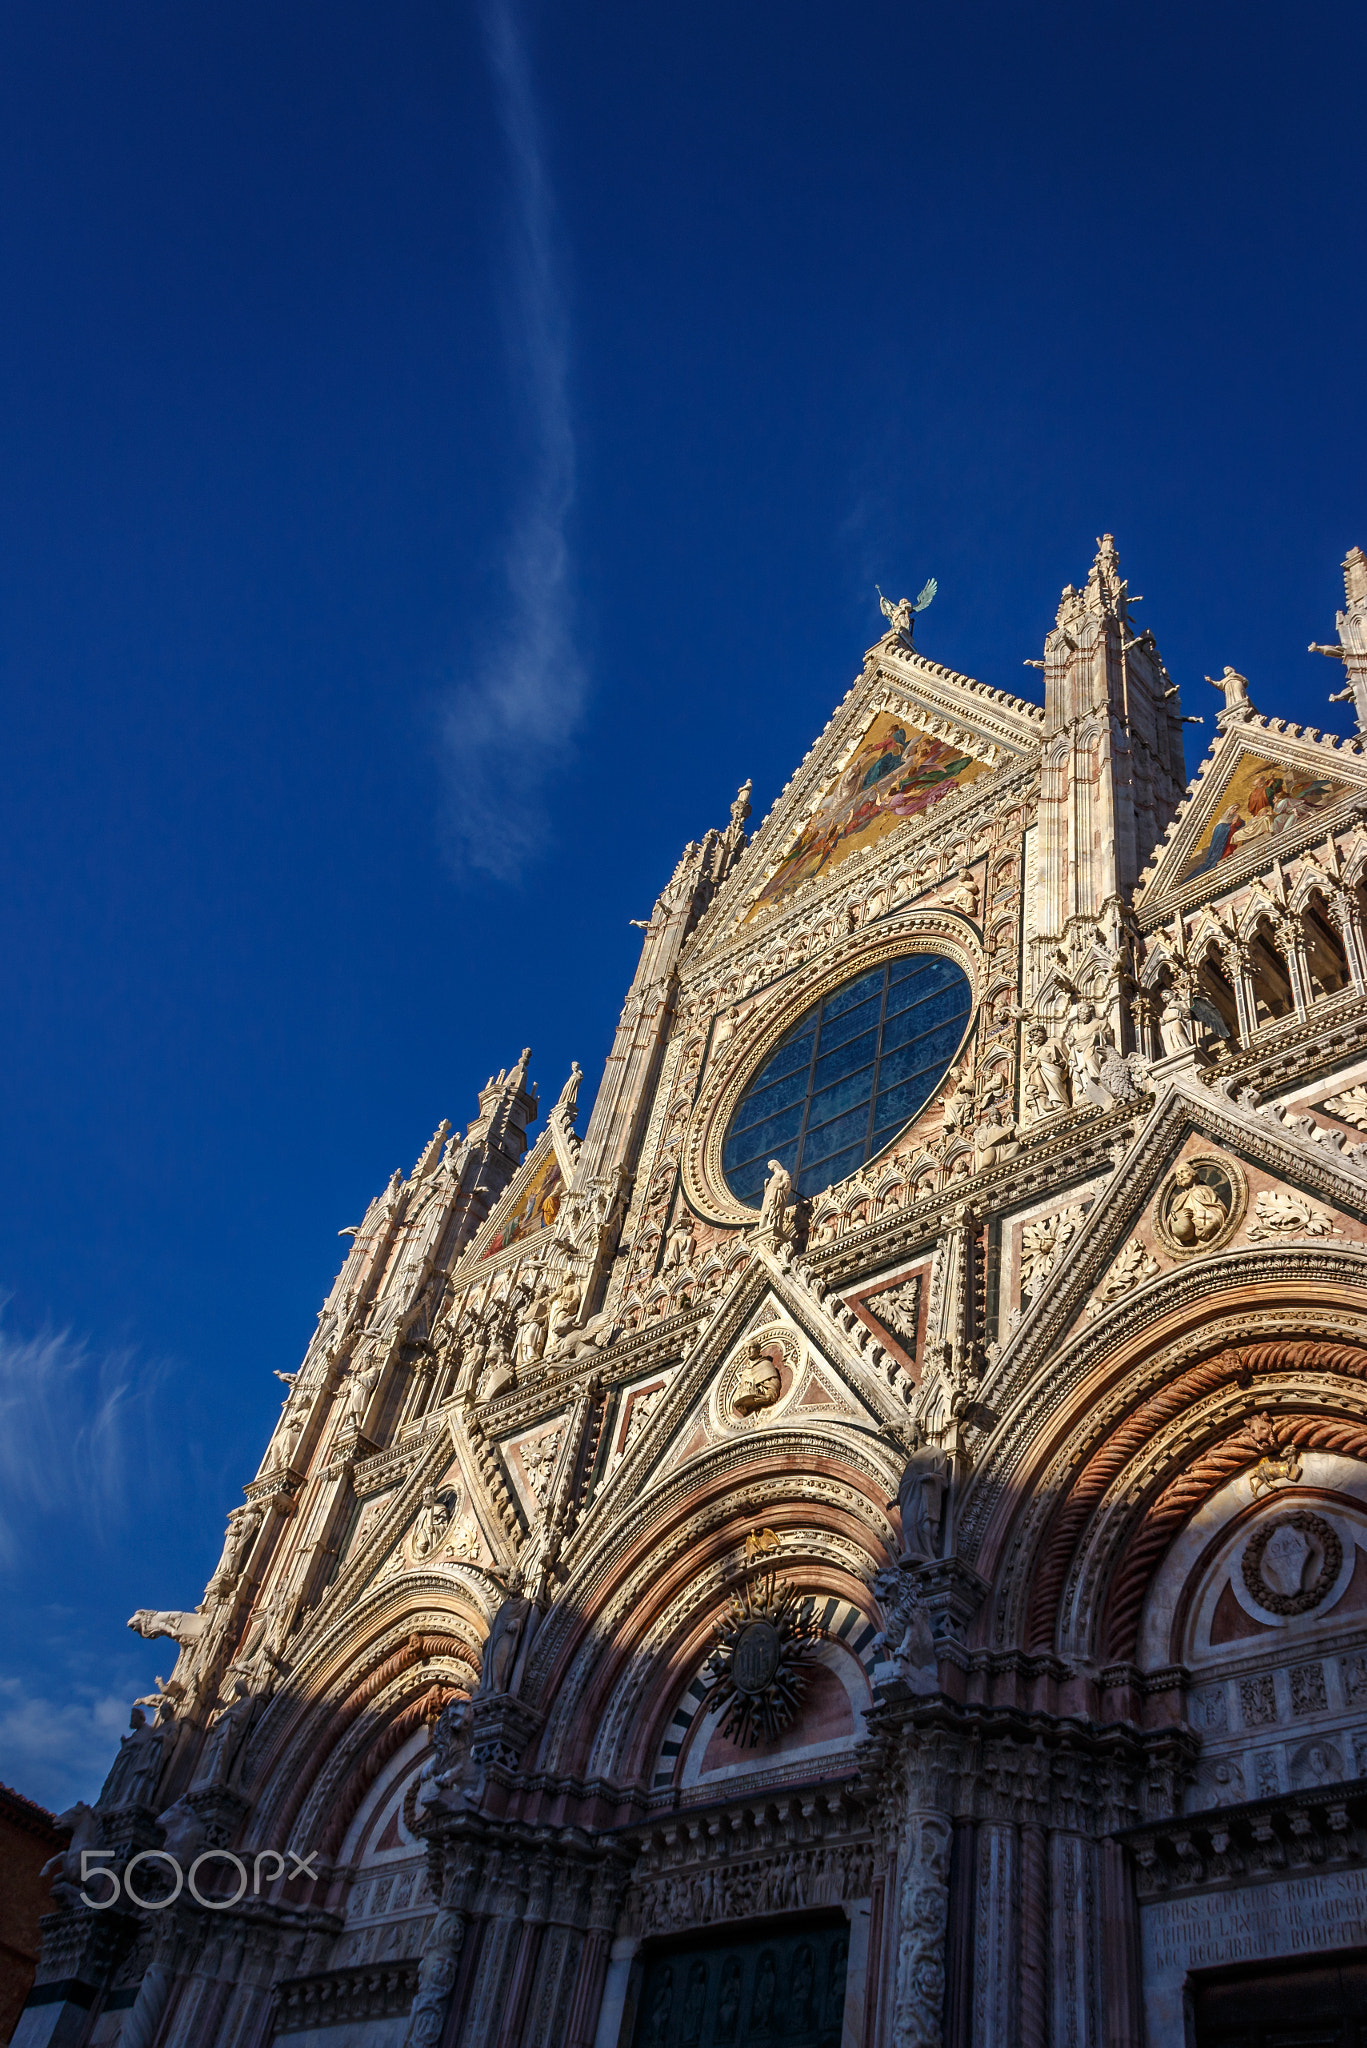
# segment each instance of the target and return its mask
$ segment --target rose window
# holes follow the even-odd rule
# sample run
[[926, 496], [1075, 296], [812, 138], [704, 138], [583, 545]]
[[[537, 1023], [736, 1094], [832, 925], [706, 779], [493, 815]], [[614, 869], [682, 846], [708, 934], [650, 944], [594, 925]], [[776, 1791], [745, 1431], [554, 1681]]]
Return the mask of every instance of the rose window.
[[812, 1195], [846, 1177], [879, 1152], [919, 1113], [941, 1082], [963, 1037], [971, 1011], [971, 985], [962, 968], [935, 953], [906, 956], [862, 975], [825, 996], [793, 1026], [750, 1081], [730, 1121], [722, 1151], [723, 1170], [732, 1195], [747, 1205], [758, 1207], [771, 1157], [785, 1165], [799, 1194]]

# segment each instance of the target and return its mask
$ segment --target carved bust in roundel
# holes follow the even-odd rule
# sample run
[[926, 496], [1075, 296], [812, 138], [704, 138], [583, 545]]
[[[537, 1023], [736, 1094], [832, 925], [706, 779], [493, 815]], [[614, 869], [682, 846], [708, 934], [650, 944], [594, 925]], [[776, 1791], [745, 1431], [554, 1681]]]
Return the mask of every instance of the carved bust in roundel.
[[747, 1344], [745, 1357], [731, 1397], [731, 1404], [738, 1413], [747, 1414], [772, 1406], [779, 1399], [782, 1388], [781, 1375], [771, 1349], [755, 1336]]
[[1154, 1218], [1157, 1235], [1166, 1250], [1182, 1258], [1213, 1251], [1227, 1243], [1242, 1220], [1247, 1202], [1247, 1183], [1235, 1161], [1212, 1155], [1198, 1155], [1180, 1162], [1160, 1187]]

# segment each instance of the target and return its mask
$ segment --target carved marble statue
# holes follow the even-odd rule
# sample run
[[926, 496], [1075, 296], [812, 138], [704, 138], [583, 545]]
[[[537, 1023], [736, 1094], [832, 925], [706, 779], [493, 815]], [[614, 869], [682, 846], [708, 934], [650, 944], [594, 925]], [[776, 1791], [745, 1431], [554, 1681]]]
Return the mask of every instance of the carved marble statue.
[[521, 1371], [527, 1371], [539, 1363], [546, 1350], [551, 1303], [545, 1295], [537, 1295], [522, 1314], [518, 1324], [513, 1353], [515, 1366]]
[[515, 1570], [509, 1580], [509, 1592], [496, 1613], [484, 1651], [482, 1671], [478, 1692], [481, 1696], [508, 1693], [511, 1689], [520, 1650], [538, 1612], [533, 1600], [522, 1592], [522, 1575]]
[[188, 1871], [205, 1843], [206, 1829], [203, 1817], [184, 1799], [180, 1799], [156, 1818], [163, 1833], [163, 1847], [183, 1871]]
[[789, 1171], [781, 1162], [771, 1159], [768, 1163], [768, 1173], [763, 1192], [761, 1207], [761, 1225], [778, 1239], [791, 1234], [794, 1212], [791, 1205], [792, 1181]]
[[148, 1804], [153, 1799], [160, 1775], [167, 1730], [149, 1725], [140, 1707], [135, 1705], [130, 1716], [130, 1733], [121, 1738], [120, 1750], [102, 1788], [97, 1804], [100, 1809], [112, 1809], [120, 1806]]
[[1027, 1024], [1024, 1090], [1025, 1104], [1033, 1118], [1072, 1109], [1069, 1050], [1063, 1037], [1049, 1031], [1043, 1023], [1037, 1020]]
[[899, 1483], [896, 1504], [901, 1512], [904, 1559], [929, 1560], [938, 1557], [945, 1499], [950, 1481], [950, 1460], [946, 1453], [928, 1442], [920, 1442], [911, 1452]]
[[436, 2048], [445, 2030], [447, 2009], [456, 1980], [465, 1924], [460, 1915], [453, 1912], [438, 1913], [421, 1960], [404, 2048]]
[[148, 1610], [137, 1610], [129, 1619], [127, 1627], [149, 1640], [164, 1637], [171, 1637], [184, 1649], [191, 1649], [197, 1646], [208, 1631], [210, 1624], [209, 1618], [197, 1610], [192, 1612]]
[[486, 1359], [477, 1386], [477, 1399], [482, 1403], [493, 1399], [516, 1384], [516, 1373], [507, 1338], [501, 1326], [495, 1325], [488, 1335]]
[[[80, 1893], [85, 1883], [82, 1865], [84, 1851], [99, 1844], [101, 1830], [98, 1815], [86, 1802], [78, 1801], [55, 1817], [57, 1828], [70, 1829], [72, 1837], [70, 1844], [52, 1856], [41, 1868], [40, 1877], [50, 1879], [53, 1898], [57, 1905], [75, 1911], [81, 1906]], [[108, 1886], [96, 1886], [90, 1896], [103, 1896]]]
[[220, 1786], [228, 1782], [238, 1754], [256, 1710], [257, 1702], [250, 1692], [246, 1679], [239, 1677], [234, 1681], [227, 1701], [219, 1708], [211, 1719], [208, 1739], [201, 1754], [195, 1784], [205, 1786]]
[[571, 1063], [570, 1073], [550, 1114], [567, 1129], [572, 1127], [576, 1116], [578, 1095], [583, 1076], [580, 1064], [576, 1060]]
[[695, 1224], [690, 1212], [683, 1211], [670, 1229], [666, 1242], [662, 1270], [666, 1272], [691, 1265], [695, 1240]]
[[1163, 991], [1159, 1020], [1159, 1031], [1164, 1054], [1170, 1056], [1192, 1049], [1194, 1042], [1189, 1006], [1176, 987], [1170, 986]]
[[473, 1709], [467, 1697], [459, 1696], [449, 1702], [440, 1715], [433, 1732], [431, 1753], [420, 1769], [416, 1803], [419, 1809], [432, 1805], [459, 1787], [460, 1781], [468, 1767], [473, 1736]]
[[582, 1302], [582, 1291], [576, 1282], [570, 1281], [561, 1290], [550, 1310], [547, 1359], [560, 1362], [573, 1360], [601, 1350], [611, 1343], [618, 1326], [610, 1311], [601, 1311], [580, 1325], [578, 1319]]
[[874, 1593], [885, 1615], [885, 1627], [874, 1639], [874, 1646], [880, 1653], [878, 1662], [892, 1667], [892, 1674], [910, 1686], [912, 1691], [925, 1693], [938, 1691], [938, 1659], [931, 1625], [911, 1574], [900, 1567], [888, 1567], [879, 1572], [874, 1581]]
[[779, 1370], [768, 1350], [758, 1338], [751, 1338], [747, 1344], [744, 1363], [731, 1398], [732, 1405], [739, 1413], [748, 1414], [773, 1405], [779, 1398], [782, 1384]]
[[1016, 1124], [1007, 1116], [1004, 1101], [998, 1097], [987, 1104], [985, 1116], [973, 1131], [973, 1172], [979, 1172], [1015, 1156], [1021, 1151]]
[[374, 1352], [366, 1354], [366, 1364], [354, 1363], [345, 1379], [345, 1426], [360, 1432], [370, 1403], [383, 1369], [380, 1359]]
[[410, 1548], [415, 1562], [424, 1560], [440, 1547], [451, 1522], [451, 1508], [430, 1485], [424, 1491], [418, 1514], [415, 1519]]
[[976, 919], [979, 907], [979, 893], [977, 881], [972, 870], [967, 867], [959, 868], [956, 884], [948, 899], [951, 905]]
[[1104, 1016], [1099, 1016], [1091, 1002], [1083, 1000], [1076, 1005], [1068, 1029], [1071, 1071], [1074, 1090], [1103, 1107], [1111, 1107], [1111, 1095], [1104, 1085], [1103, 1074], [1104, 1052], [1114, 1044], [1109, 1022]]
[[1217, 678], [1205, 677], [1206, 681], [1224, 693], [1225, 710], [1250, 709], [1247, 678], [1226, 664], [1221, 676]]

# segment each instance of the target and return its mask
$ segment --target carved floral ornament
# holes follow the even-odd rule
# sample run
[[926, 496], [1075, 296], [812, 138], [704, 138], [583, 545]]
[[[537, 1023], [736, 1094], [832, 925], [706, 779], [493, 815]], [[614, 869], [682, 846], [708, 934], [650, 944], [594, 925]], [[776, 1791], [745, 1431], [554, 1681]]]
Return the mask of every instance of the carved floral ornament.
[[728, 1188], [722, 1168], [722, 1148], [729, 1122], [753, 1074], [808, 1009], [855, 977], [915, 952], [935, 953], [951, 961], [968, 976], [974, 1002], [963, 1038], [948, 1064], [952, 1073], [976, 1024], [979, 993], [985, 985], [986, 964], [982, 949], [967, 919], [945, 910], [922, 910], [880, 920], [870, 928], [860, 928], [845, 945], [833, 947], [805, 970], [795, 973], [760, 1001], [705, 1067], [702, 1088], [685, 1134], [681, 1162], [683, 1187], [688, 1204], [699, 1216], [715, 1224], [754, 1224], [757, 1212], [737, 1201]]
[[1312, 1611], [1324, 1602], [1342, 1571], [1343, 1547], [1337, 1532], [1323, 1517], [1305, 1509], [1265, 1522], [1246, 1544], [1240, 1566], [1243, 1583], [1252, 1599], [1267, 1612], [1288, 1618]]

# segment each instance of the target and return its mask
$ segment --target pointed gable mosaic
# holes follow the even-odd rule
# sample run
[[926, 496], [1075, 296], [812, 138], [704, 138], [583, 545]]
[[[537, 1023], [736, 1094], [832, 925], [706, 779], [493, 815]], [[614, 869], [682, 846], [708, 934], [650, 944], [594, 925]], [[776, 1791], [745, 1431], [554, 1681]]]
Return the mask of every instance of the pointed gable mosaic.
[[957, 743], [920, 730], [908, 716], [883, 711], [875, 716], [849, 762], [825, 789], [818, 806], [786, 851], [759, 893], [750, 917], [789, 898], [804, 881], [834, 871], [853, 851], [873, 845], [908, 820], [923, 816], [946, 795], [991, 771], [988, 763], [976, 759]]

